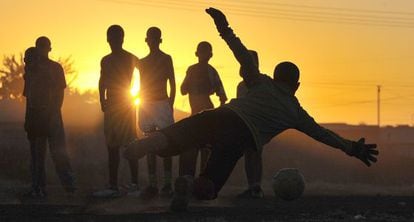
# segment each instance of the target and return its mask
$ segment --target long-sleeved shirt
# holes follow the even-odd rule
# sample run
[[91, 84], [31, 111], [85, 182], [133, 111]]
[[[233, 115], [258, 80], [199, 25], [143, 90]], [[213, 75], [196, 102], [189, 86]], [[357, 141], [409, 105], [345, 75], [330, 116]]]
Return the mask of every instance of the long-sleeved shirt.
[[240, 116], [249, 128], [259, 149], [268, 142], [275, 136], [288, 129], [296, 129], [304, 133], [318, 141], [333, 147], [338, 148], [346, 152], [350, 150], [353, 142], [343, 138], [331, 131], [320, 126], [314, 120], [301, 106], [293, 91], [285, 83], [276, 81], [266, 75], [261, 74], [252, 59], [247, 49], [235, 35], [231, 29], [228, 27], [220, 29], [221, 35], [228, 45], [241, 65], [246, 71], [242, 77], [248, 89], [246, 96], [231, 100], [228, 104], [224, 105], [232, 110]]

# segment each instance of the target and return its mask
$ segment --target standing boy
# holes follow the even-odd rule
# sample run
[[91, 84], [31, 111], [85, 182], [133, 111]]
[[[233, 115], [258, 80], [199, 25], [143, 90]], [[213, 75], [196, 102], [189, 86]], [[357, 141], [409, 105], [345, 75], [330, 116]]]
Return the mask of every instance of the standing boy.
[[30, 142], [32, 161], [32, 190], [26, 195], [30, 197], [46, 197], [46, 179], [45, 164], [46, 150], [48, 145], [59, 178], [64, 188], [68, 192], [73, 192], [76, 190], [74, 177], [66, 149], [66, 142], [61, 110], [63, 103], [64, 95], [64, 91], [66, 84], [64, 73], [62, 66], [48, 57], [51, 50], [51, 42], [46, 36], [42, 36], [37, 39], [35, 48], [30, 48], [25, 54], [25, 90], [23, 94], [27, 97], [27, 103], [25, 127]]
[[[248, 184], [248, 188], [237, 196], [239, 198], [245, 198], [249, 199], [252, 198], [257, 199], [265, 197], [262, 188], [261, 190], [262, 168], [262, 148], [255, 149], [253, 147], [246, 149], [244, 156], [244, 161], [245, 171], [247, 179]], [[242, 98], [248, 95], [248, 89], [244, 81], [241, 81], [237, 87], [237, 98]], [[253, 61], [257, 67], [259, 67], [258, 56], [257, 52], [253, 50], [248, 50], [251, 56]], [[239, 73], [241, 77], [246, 75], [244, 68], [240, 67]]]
[[[120, 25], [111, 25], [107, 31], [107, 40], [111, 49], [111, 53], [102, 58], [101, 63], [101, 74], [99, 82], [99, 88], [101, 109], [104, 114], [104, 130], [108, 154], [109, 182], [109, 188], [93, 193], [94, 197], [117, 197], [121, 195], [118, 187], [118, 171], [120, 160], [120, 147], [132, 139], [136, 137], [136, 112], [130, 93], [131, 82], [134, 69], [137, 65], [138, 61], [138, 57], [123, 49], [124, 31]], [[130, 171], [131, 175], [131, 183], [128, 187], [128, 195], [137, 195], [139, 191], [138, 184], [138, 160], [129, 160]]]
[[[187, 69], [186, 76], [181, 86], [181, 93], [184, 95], [188, 94], [191, 108], [191, 116], [205, 110], [215, 108], [210, 98], [213, 93], [216, 93], [220, 100], [220, 104], [223, 105], [227, 100], [226, 94], [221, 80], [215, 68], [208, 63], [213, 54], [211, 43], [204, 41], [198, 44], [196, 53], [195, 53], [198, 58], [198, 62]], [[180, 155], [179, 164], [179, 176], [189, 175], [193, 177], [195, 176], [196, 166], [198, 151], [200, 151], [200, 171], [204, 170], [209, 154], [209, 150], [205, 147], [198, 147], [200, 148], [190, 150]]]
[[[146, 136], [148, 136], [157, 130], [162, 129], [174, 123], [173, 112], [173, 106], [175, 98], [176, 88], [173, 64], [171, 56], [163, 52], [159, 47], [162, 41], [161, 36], [161, 30], [157, 27], [150, 27], [147, 31], [145, 40], [149, 48], [150, 52], [147, 56], [141, 59], [139, 64], [140, 76], [140, 91], [141, 103], [139, 109], [139, 126]], [[147, 155], [149, 178], [149, 185], [141, 194], [143, 199], [152, 199], [159, 194], [157, 180], [156, 155], [152, 154]], [[172, 157], [163, 158], [164, 170], [164, 184], [161, 190], [161, 196], [168, 197], [172, 195]], [[169, 82], [170, 90], [169, 96], [167, 93], [167, 82]]]

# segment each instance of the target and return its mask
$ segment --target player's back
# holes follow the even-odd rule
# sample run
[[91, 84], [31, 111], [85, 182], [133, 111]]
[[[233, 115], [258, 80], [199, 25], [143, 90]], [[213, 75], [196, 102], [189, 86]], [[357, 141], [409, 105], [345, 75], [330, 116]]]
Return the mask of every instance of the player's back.
[[167, 82], [169, 75], [173, 75], [174, 73], [171, 56], [161, 51], [158, 53], [150, 54], [140, 60], [139, 66], [140, 74], [140, 96], [143, 101], [156, 101], [168, 99], [167, 90]]
[[276, 82], [266, 75], [260, 75], [258, 83], [248, 89], [247, 95], [231, 100], [226, 106], [238, 113], [248, 124], [252, 131], [256, 134], [260, 141], [257, 141], [261, 146], [267, 143], [271, 138], [283, 131], [296, 125], [298, 118], [298, 112], [300, 109], [300, 104], [292, 92], [284, 85]]

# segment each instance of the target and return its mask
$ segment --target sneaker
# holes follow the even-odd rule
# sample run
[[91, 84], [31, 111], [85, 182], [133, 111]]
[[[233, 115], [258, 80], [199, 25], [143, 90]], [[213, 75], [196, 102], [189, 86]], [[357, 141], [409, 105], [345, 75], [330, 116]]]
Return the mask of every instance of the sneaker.
[[259, 187], [257, 188], [250, 188], [246, 190], [238, 195], [237, 194], [237, 198], [244, 199], [260, 199], [264, 198], [264, 194], [261, 188]]
[[174, 188], [174, 192], [172, 200], [170, 204], [170, 210], [175, 212], [179, 212], [186, 211], [192, 194], [192, 180], [184, 176], [180, 177], [178, 177], [175, 182]]
[[31, 189], [31, 190], [27, 192], [22, 194], [22, 197], [26, 199], [45, 199], [47, 197], [47, 193], [45, 191], [41, 190]]
[[67, 192], [72, 194], [76, 192], [77, 188], [75, 185], [67, 185], [69, 186], [64, 186], [64, 190]]
[[93, 197], [100, 198], [111, 198], [120, 197], [121, 195], [120, 191], [117, 189], [109, 188], [107, 189], [106, 189], [94, 192], [92, 195]]
[[149, 200], [153, 199], [158, 196], [159, 190], [158, 192], [158, 188], [153, 186], [148, 186], [148, 187], [144, 189], [141, 193], [140, 198], [141, 196], [141, 199], [145, 200]]
[[139, 197], [141, 193], [141, 192], [137, 184], [133, 183], [126, 185], [125, 187], [127, 194], [127, 196], [135, 197]]
[[69, 193], [73, 193], [72, 194], [77, 190], [75, 183], [75, 179], [76, 179], [72, 172], [68, 171], [64, 172], [59, 175], [61, 181], [63, 185], [64, 190]]
[[173, 192], [171, 184], [165, 184], [161, 190], [160, 195], [163, 198], [171, 198], [173, 196]]

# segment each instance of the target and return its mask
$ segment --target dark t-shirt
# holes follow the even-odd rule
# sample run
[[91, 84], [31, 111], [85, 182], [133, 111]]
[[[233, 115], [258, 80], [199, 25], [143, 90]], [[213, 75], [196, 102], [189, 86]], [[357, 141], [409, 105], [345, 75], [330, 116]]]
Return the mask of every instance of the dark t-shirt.
[[50, 72], [51, 77], [51, 82], [50, 80], [51, 88], [51, 95], [50, 100], [51, 98], [50, 104], [51, 108], [56, 111], [61, 109], [63, 102], [64, 89], [66, 88], [66, 81], [63, 68], [62, 67], [59, 63], [49, 59], [46, 61], [49, 72]]
[[101, 61], [101, 80], [106, 90], [106, 97], [108, 105], [121, 103], [126, 101], [126, 100], [130, 101], [130, 96], [129, 92], [134, 69], [137, 65], [139, 59], [134, 55], [124, 50], [120, 51], [122, 52], [116, 53], [112, 53], [104, 57]]
[[173, 64], [171, 56], [161, 51], [158, 53], [150, 54], [144, 58], [141, 59], [139, 63], [140, 77], [140, 96], [143, 101], [154, 101], [165, 100], [169, 98], [167, 92], [167, 79], [174, 79], [174, 71]]
[[58, 63], [49, 59], [44, 59], [30, 67], [28, 66], [25, 67], [25, 76], [24, 74], [25, 83], [23, 95], [28, 99], [28, 104], [30, 107], [39, 108], [40, 106], [50, 108], [60, 108], [62, 102], [58, 95], [63, 94], [63, 90], [66, 88], [66, 82], [64, 72], [62, 66]]
[[63, 69], [60, 64], [47, 58], [43, 58], [35, 64], [25, 67], [25, 73], [24, 78], [25, 82], [24, 93], [23, 93], [27, 100], [25, 122], [25, 128], [30, 138], [40, 136], [46, 136], [49, 131], [49, 127], [50, 117], [53, 112], [59, 112], [63, 101], [63, 92], [66, 87], [66, 83]]

